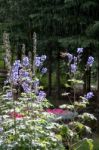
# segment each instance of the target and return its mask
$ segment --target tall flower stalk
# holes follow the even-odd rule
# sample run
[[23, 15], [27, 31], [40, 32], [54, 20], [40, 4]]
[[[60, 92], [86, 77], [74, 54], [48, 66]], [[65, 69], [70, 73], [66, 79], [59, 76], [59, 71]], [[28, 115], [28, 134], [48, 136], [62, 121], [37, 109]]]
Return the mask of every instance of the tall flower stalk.
[[[75, 149], [75, 145], [77, 149], [78, 147], [80, 147], [84, 141], [89, 142], [91, 147], [93, 148], [92, 141], [91, 139], [85, 138], [84, 140], [83, 135], [84, 134], [87, 132], [87, 133], [91, 134], [91, 128], [88, 126], [86, 124], [87, 119], [91, 121], [92, 120], [94, 120], [95, 122], [96, 118], [92, 115], [94, 114], [87, 113], [85, 108], [86, 108], [89, 103], [89, 100], [93, 98], [94, 95], [92, 91], [90, 91], [84, 95], [82, 96], [77, 97], [76, 94], [76, 85], [84, 84], [83, 83], [81, 76], [82, 77], [80, 73], [79, 72], [79, 64], [81, 61], [81, 57], [84, 50], [83, 48], [78, 48], [77, 50], [77, 54], [75, 57], [74, 55], [69, 53], [65, 53], [65, 57], [66, 55], [68, 59], [68, 61], [69, 75], [68, 83], [69, 82], [71, 84], [69, 84], [72, 90], [72, 92], [70, 93], [62, 93], [66, 95], [67, 95], [70, 101], [70, 103], [69, 104], [65, 104], [59, 107], [65, 109], [69, 111], [70, 111], [71, 115], [70, 120], [68, 120], [68, 122], [67, 126], [65, 125], [63, 125], [64, 127], [63, 137], [65, 136], [66, 138], [67, 145], [69, 150]], [[94, 61], [94, 58], [91, 56], [89, 56], [87, 61], [86, 64], [85, 68], [87, 69], [91, 68]], [[74, 97], [71, 100], [70, 96]], [[65, 130], [66, 128], [67, 133], [65, 134]], [[64, 58], [64, 55], [62, 55], [63, 56]]]
[[10, 76], [11, 66], [11, 46], [10, 45], [9, 34], [5, 32], [3, 34], [3, 46], [5, 50], [5, 55], [4, 59], [7, 71], [7, 76]]
[[22, 44], [22, 58], [24, 58], [25, 54], [25, 49], [26, 51], [25, 44]]
[[33, 38], [33, 74], [35, 77], [36, 70], [35, 61], [36, 57], [37, 45], [37, 36], [35, 32], [34, 31]]
[[[7, 83], [9, 83], [11, 72], [11, 48], [10, 44], [9, 35], [8, 33], [4, 32], [3, 37], [3, 43], [5, 51], [5, 60], [4, 58], [5, 62], [5, 63], [7, 71]], [[15, 136], [16, 134], [16, 122], [15, 111], [16, 113], [15, 106], [16, 108], [15, 104], [16, 96], [15, 97], [16, 92], [15, 94], [15, 88], [12, 81], [11, 83], [10, 81], [11, 85], [12, 98], [13, 102], [13, 109], [14, 115], [13, 116], [14, 124]]]

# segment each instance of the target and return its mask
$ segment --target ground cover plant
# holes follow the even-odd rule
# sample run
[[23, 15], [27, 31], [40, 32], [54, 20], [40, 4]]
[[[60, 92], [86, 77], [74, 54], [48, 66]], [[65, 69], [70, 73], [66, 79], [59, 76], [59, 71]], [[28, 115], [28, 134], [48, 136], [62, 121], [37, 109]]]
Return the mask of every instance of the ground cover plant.
[[[46, 59], [46, 55], [38, 56], [34, 53], [33, 69], [31, 66], [31, 61], [27, 56], [23, 55], [21, 60], [16, 60], [11, 67], [10, 58], [10, 49], [6, 41], [7, 52], [6, 56], [6, 62], [8, 70], [8, 76], [5, 82], [5, 86], [3, 87], [3, 91], [0, 95], [1, 100], [0, 101], [0, 149], [3, 150], [7, 149], [8, 150], [49, 150], [76, 150], [83, 144], [88, 144], [89, 150], [93, 149], [92, 139], [88, 138], [91, 133], [91, 128], [85, 123], [91, 120], [89, 119], [96, 120], [96, 119], [93, 115], [83, 111], [89, 103], [89, 101], [94, 95], [92, 91], [90, 91], [84, 95], [80, 96], [80, 100], [76, 102], [75, 89], [75, 84], [83, 81], [78, 79], [78, 64], [80, 63], [81, 57], [83, 50], [82, 48], [78, 48], [77, 53], [77, 57], [69, 53], [66, 53], [66, 57], [68, 57], [69, 63], [68, 62], [70, 80], [68, 80], [74, 92], [73, 100], [70, 105], [68, 104], [61, 105], [59, 109], [56, 110], [61, 113], [67, 110], [71, 112], [68, 119], [68, 115], [56, 115], [54, 110], [54, 115], [50, 110], [46, 112], [51, 105], [46, 98], [46, 94], [43, 90], [42, 86], [40, 86], [40, 82], [39, 78], [41, 78], [43, 74], [45, 74], [48, 68], [43, 67], [43, 64]], [[86, 67], [88, 70], [92, 65], [95, 59], [91, 56], [89, 56]], [[69, 96], [70, 93], [64, 93]], [[87, 131], [88, 137], [86, 134]]]

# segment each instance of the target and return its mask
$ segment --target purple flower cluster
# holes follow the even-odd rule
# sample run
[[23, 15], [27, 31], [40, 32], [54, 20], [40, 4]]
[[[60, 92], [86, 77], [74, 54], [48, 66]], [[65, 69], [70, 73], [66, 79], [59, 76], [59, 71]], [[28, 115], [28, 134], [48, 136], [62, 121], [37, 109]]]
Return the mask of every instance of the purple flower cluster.
[[35, 65], [36, 67], [40, 67], [42, 63], [41, 60], [41, 58], [40, 57], [36, 57], [35, 60]]
[[22, 61], [23, 66], [28, 67], [29, 65], [29, 58], [28, 57], [24, 57]]
[[45, 62], [44, 61], [46, 60], [47, 56], [46, 55], [42, 55], [41, 57], [41, 61]]
[[12, 98], [12, 92], [10, 90], [8, 93], [7, 91], [6, 97], [8, 98]]
[[23, 82], [22, 85], [22, 89], [23, 87], [24, 92], [29, 93], [31, 92], [31, 88], [27, 82]]
[[4, 99], [7, 100], [11, 100], [13, 98], [12, 91], [10, 91], [6, 92], [6, 94], [4, 95]]
[[39, 79], [35, 79], [33, 83], [34, 88], [35, 87], [39, 86]]
[[16, 60], [14, 64], [13, 65], [11, 72], [10, 82], [11, 82], [15, 85], [19, 84], [18, 83], [19, 75], [19, 69], [21, 66], [20, 60]]
[[45, 68], [42, 68], [41, 73], [44, 74], [47, 72], [47, 68], [43, 67]]
[[77, 48], [77, 53], [79, 54], [83, 53], [83, 48]]
[[40, 57], [37, 56], [35, 59], [35, 66], [38, 67], [42, 66], [43, 63], [46, 59], [46, 55], [43, 55]]
[[89, 56], [87, 63], [87, 66], [91, 67], [93, 65], [94, 59], [92, 56]]
[[0, 133], [3, 132], [4, 128], [3, 130], [3, 127], [0, 127]]
[[71, 66], [71, 72], [74, 73], [77, 71], [77, 66], [74, 62], [74, 64], [71, 64], [70, 68]]
[[[75, 73], [77, 71], [77, 57], [72, 55], [73, 54], [67, 53], [68, 60], [70, 64], [70, 69], [72, 73]], [[72, 63], [73, 61], [74, 63]], [[72, 64], [71, 63], [72, 63]]]
[[[21, 66], [20, 60], [16, 60], [13, 65], [12, 67], [10, 79], [10, 83], [14, 84], [12, 85], [16, 85], [20, 84], [22, 87], [24, 91], [24, 92], [29, 93], [31, 91], [30, 84], [32, 81], [32, 79], [30, 75], [30, 72], [27, 71], [27, 67], [29, 66], [29, 61], [28, 57], [25, 56], [22, 61], [22, 65]], [[9, 95], [8, 96], [9, 98]]]
[[88, 92], [84, 97], [87, 99], [91, 99], [94, 95], [93, 92]]
[[[28, 57], [25, 56], [22, 61], [22, 62], [21, 64], [20, 60], [16, 60], [13, 65], [11, 71], [10, 77], [8, 81], [16, 87], [16, 85], [17, 85], [21, 86], [23, 90], [25, 93], [29, 93], [32, 92], [33, 89], [38, 89], [39, 83], [39, 79], [36, 78], [33, 82], [32, 78], [32, 74], [31, 74], [32, 72], [30, 68], [29, 70], [29, 66], [30, 66]], [[44, 74], [47, 72], [47, 68], [43, 67], [42, 66], [43, 63], [46, 59], [46, 55], [42, 55], [41, 57], [36, 57], [35, 60], [35, 65], [38, 67], [40, 67], [41, 73]], [[36, 90], [34, 92], [37, 94], [39, 92], [38, 97], [38, 98], [40, 101], [43, 100], [46, 95], [43, 91], [39, 91], [41, 92], [38, 91], [37, 93], [35, 92]], [[9, 99], [13, 98], [12, 97], [12, 93], [11, 92], [7, 92], [6, 97], [4, 98]]]
[[38, 101], [41, 101], [45, 99], [46, 97], [46, 93], [43, 91], [39, 91], [37, 98]]
[[77, 64], [77, 58], [78, 57], [74, 56], [74, 64]]
[[32, 79], [30, 76], [29, 72], [25, 71], [24, 69], [20, 69], [19, 72], [19, 76], [21, 81], [25, 80], [26, 81], [29, 83], [31, 83]]
[[69, 63], [71, 63], [73, 59], [73, 55], [69, 53], [67, 53], [67, 55]]
[[22, 69], [19, 70], [19, 75], [22, 77], [28, 77], [29, 76], [29, 72], [26, 71]]

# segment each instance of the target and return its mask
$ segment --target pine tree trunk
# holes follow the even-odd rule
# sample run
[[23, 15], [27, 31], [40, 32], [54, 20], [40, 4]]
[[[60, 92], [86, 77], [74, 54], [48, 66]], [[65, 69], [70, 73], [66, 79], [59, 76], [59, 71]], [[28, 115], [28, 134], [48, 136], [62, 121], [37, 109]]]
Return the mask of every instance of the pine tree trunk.
[[51, 96], [52, 92], [52, 50], [50, 48], [49, 52], [48, 61], [48, 96]]
[[97, 72], [97, 83], [98, 81], [97, 86], [97, 90], [99, 93], [99, 57], [98, 55], [98, 59], [97, 63], [98, 61], [97, 65], [98, 63]]
[[60, 52], [58, 50], [57, 57], [57, 68], [56, 73], [57, 87], [57, 98], [59, 101], [60, 97]]

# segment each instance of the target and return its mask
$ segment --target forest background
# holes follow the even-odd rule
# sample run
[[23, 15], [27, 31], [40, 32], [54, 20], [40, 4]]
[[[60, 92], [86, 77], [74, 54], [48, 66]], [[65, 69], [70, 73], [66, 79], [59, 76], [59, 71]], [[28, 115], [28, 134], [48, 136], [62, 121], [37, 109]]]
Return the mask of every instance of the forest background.
[[76, 53], [78, 47], [81, 47], [85, 49], [83, 54], [83, 58], [81, 68], [81, 73], [83, 73], [82, 66], [84, 66], [88, 56], [92, 55], [95, 59], [95, 62], [92, 71], [90, 70], [84, 77], [84, 90], [89, 92], [93, 84], [96, 90], [97, 99], [98, 101], [99, 93], [99, 49], [98, 51], [99, 45], [99, 0], [51, 0], [53, 1], [45, 0], [0, 0], [0, 54], [1, 52], [0, 59], [0, 63], [1, 71], [4, 66], [3, 59], [4, 49], [2, 48], [3, 40], [3, 34], [5, 31], [9, 33], [10, 37], [12, 56], [12, 62], [17, 55], [17, 58], [21, 58], [22, 50], [22, 45], [25, 44], [26, 50], [27, 55], [29, 51], [33, 52], [33, 33], [36, 32], [37, 34], [37, 54], [47, 54], [47, 63], [46, 63], [48, 70], [47, 76], [44, 76], [42, 83], [47, 91], [49, 96], [55, 95], [57, 99], [60, 99], [61, 91], [65, 88], [64, 83], [66, 82], [66, 78], [65, 74], [66, 70], [63, 57], [62, 59], [59, 53], [64, 52]]

